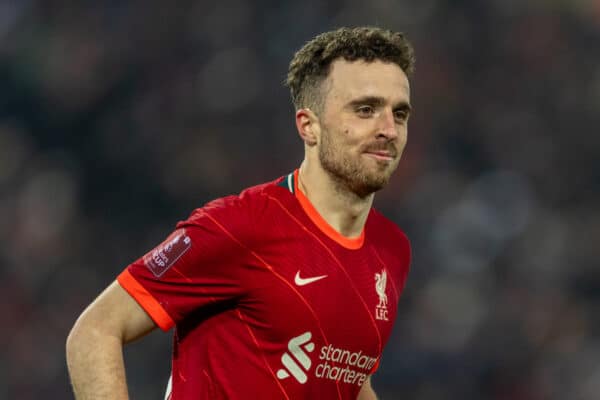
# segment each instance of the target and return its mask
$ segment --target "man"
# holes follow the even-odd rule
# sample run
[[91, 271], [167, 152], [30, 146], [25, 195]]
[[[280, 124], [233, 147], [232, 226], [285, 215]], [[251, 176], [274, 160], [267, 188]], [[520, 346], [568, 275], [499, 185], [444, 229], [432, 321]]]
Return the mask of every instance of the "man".
[[376, 399], [370, 380], [389, 337], [409, 268], [410, 250], [407, 238], [397, 227], [372, 208], [374, 193], [385, 185], [398, 164], [407, 139], [407, 126], [410, 110], [408, 73], [413, 69], [413, 50], [402, 34], [376, 28], [344, 28], [318, 35], [297, 52], [291, 62], [287, 80], [296, 110], [296, 126], [305, 148], [305, 157], [299, 169], [279, 179], [212, 202], [193, 212], [163, 243], [133, 263], [80, 315], [67, 340], [67, 363], [77, 399], [123, 399], [128, 398], [121, 346], [150, 332], [157, 326], [166, 331], [175, 326], [172, 373], [167, 394], [172, 399]]

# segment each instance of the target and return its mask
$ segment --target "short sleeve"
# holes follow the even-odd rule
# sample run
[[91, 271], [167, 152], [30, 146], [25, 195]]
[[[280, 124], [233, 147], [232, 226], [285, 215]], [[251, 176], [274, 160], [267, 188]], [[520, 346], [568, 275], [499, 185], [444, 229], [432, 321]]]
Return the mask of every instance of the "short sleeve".
[[249, 228], [248, 212], [238, 197], [231, 196], [211, 203], [195, 211], [188, 220], [179, 223], [174, 231], [163, 242], [127, 267], [117, 278], [120, 284], [144, 309], [161, 329], [166, 331], [184, 319], [190, 314], [201, 312], [210, 306], [238, 300], [244, 293], [244, 286], [242, 277], [248, 251], [245, 244]]

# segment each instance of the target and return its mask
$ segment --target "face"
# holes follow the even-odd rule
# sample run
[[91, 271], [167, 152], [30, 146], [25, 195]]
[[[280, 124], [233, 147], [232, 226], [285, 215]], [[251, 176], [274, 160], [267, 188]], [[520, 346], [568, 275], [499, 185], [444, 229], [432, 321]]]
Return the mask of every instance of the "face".
[[319, 160], [324, 170], [338, 183], [362, 197], [366, 196], [382, 188], [389, 180], [391, 175], [397, 167], [407, 140], [407, 125], [410, 112], [409, 83], [406, 75], [398, 65], [392, 63], [336, 60], [332, 64], [329, 76], [323, 83], [324, 106], [318, 118], [320, 137], [317, 144]]

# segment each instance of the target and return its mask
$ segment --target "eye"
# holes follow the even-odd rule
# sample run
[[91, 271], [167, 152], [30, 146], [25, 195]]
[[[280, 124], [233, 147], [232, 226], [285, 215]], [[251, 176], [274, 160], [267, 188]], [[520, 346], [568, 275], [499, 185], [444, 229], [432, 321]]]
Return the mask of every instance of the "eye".
[[373, 115], [375, 111], [373, 107], [369, 105], [363, 105], [356, 108], [356, 112], [358, 116], [362, 118], [366, 118], [371, 116]]
[[394, 118], [399, 122], [403, 122], [407, 120], [409, 116], [409, 112], [407, 110], [401, 109], [399, 110], [394, 111]]

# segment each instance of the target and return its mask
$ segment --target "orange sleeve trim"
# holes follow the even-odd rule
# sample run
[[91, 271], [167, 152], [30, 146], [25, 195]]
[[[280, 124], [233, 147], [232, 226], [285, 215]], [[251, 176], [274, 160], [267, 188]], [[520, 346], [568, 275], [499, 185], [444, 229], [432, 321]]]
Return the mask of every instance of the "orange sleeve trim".
[[298, 184], [299, 180], [298, 177], [299, 171], [297, 168], [294, 172], [294, 192], [303, 209], [315, 225], [327, 236], [342, 246], [349, 249], [354, 250], [361, 248], [364, 242], [365, 234], [364, 227], [359, 237], [350, 238], [343, 236], [327, 223], [310, 202], [310, 201], [299, 188]]
[[117, 278], [118, 283], [140, 304], [140, 305], [149, 315], [158, 326], [164, 331], [170, 330], [175, 324], [173, 320], [161, 305], [133, 276], [126, 268]]

